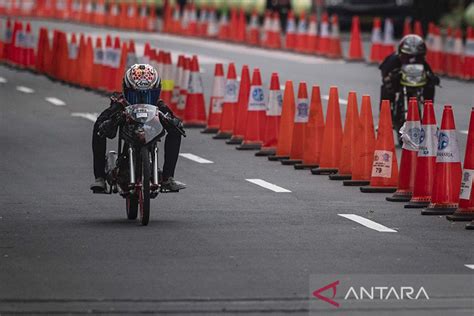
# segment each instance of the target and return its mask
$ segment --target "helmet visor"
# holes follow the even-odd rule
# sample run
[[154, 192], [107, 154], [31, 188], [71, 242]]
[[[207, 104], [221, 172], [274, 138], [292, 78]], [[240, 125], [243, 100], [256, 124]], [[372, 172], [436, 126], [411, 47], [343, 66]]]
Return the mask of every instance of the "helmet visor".
[[129, 89], [125, 89], [124, 94], [124, 95], [126, 99], [131, 105], [136, 104], [144, 104], [157, 105], [160, 95], [161, 91], [160, 87], [155, 89], [139, 90]]

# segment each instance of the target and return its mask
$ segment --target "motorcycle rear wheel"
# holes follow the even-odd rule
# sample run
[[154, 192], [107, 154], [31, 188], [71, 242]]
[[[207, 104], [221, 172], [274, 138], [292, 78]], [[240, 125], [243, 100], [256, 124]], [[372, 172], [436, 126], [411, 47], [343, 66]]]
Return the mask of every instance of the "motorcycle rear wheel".
[[140, 220], [143, 227], [149, 223], [150, 211], [150, 190], [151, 168], [151, 164], [149, 152], [147, 148], [142, 148], [141, 153], [141, 157], [142, 173], [141, 171], [142, 178], [141, 189], [139, 193], [140, 215]]

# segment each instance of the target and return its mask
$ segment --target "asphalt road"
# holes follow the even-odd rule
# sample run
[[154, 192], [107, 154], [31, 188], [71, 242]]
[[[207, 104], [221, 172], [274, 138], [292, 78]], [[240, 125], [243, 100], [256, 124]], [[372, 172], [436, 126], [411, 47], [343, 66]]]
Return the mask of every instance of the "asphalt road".
[[[147, 313], [200, 314], [227, 313], [263, 314], [308, 313], [313, 288], [310, 279], [321, 274], [464, 274], [472, 279], [474, 270], [473, 235], [464, 229], [465, 223], [450, 223], [443, 217], [421, 217], [418, 210], [403, 209], [401, 205], [386, 202], [383, 194], [361, 194], [357, 188], [342, 187], [340, 183], [259, 158], [248, 152], [241, 152], [196, 130], [189, 130], [180, 150], [206, 159], [213, 163], [199, 163], [181, 156], [176, 177], [188, 185], [187, 189], [177, 194], [163, 194], [153, 201], [150, 225], [143, 227], [125, 219], [125, 202], [118, 196], [92, 195], [89, 190], [92, 174], [91, 133], [93, 115], [83, 115], [102, 111], [109, 104], [105, 97], [48, 80], [44, 77], [0, 66], [0, 143], [2, 148], [0, 174], [2, 181], [0, 193], [0, 314], [19, 313], [53, 314], [58, 313]], [[160, 48], [202, 55], [205, 87], [210, 89], [214, 60], [235, 61], [239, 67], [245, 63], [260, 67], [266, 82], [272, 71], [280, 72], [282, 81], [289, 79], [321, 85], [323, 93], [333, 84], [339, 85], [342, 99], [350, 89], [378, 97], [378, 80], [376, 68], [354, 63], [348, 64], [298, 56], [192, 40], [181, 40], [170, 36], [123, 33], [123, 37], [142, 42], [148, 39]], [[473, 309], [465, 306], [474, 300], [472, 291], [454, 301], [438, 297], [441, 308], [395, 310], [382, 307], [376, 311], [347, 308], [345, 315], [472, 315]], [[440, 121], [441, 103], [453, 103], [458, 129], [466, 131], [472, 99], [472, 84], [444, 79], [436, 112]], [[35, 22], [35, 28], [38, 24], [57, 25], [68, 31], [104, 33], [108, 31], [75, 25]], [[384, 226], [367, 227], [337, 214], [355, 214]], [[290, 191], [278, 193], [250, 182], [246, 179], [260, 179]], [[336, 314], [329, 304], [317, 314]], [[461, 147], [465, 147], [465, 135], [460, 133]]]

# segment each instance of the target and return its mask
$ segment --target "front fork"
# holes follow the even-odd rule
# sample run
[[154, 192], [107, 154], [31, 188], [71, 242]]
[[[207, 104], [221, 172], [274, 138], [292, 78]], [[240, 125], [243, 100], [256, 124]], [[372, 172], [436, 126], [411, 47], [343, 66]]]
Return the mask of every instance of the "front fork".
[[[152, 189], [157, 191], [159, 184], [159, 178], [158, 155], [158, 148], [155, 143], [152, 150], [153, 155], [152, 156]], [[136, 182], [136, 174], [135, 170], [136, 166], [136, 160], [137, 162], [135, 151], [133, 147], [129, 147], [128, 150], [129, 161], [130, 177], [130, 184], [132, 188]], [[146, 157], [142, 157], [142, 159], [146, 159]]]

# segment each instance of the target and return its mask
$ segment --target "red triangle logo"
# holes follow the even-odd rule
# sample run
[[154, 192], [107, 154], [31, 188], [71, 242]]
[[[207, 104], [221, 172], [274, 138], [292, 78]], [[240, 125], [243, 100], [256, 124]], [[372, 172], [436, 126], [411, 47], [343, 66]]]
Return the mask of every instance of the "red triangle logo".
[[[336, 288], [338, 284], [339, 286], [340, 281], [338, 280], [336, 281], [318, 289], [313, 292], [313, 296], [334, 306], [339, 308], [340, 304], [333, 300], [335, 298], [337, 290]], [[328, 290], [332, 288], [332, 297], [323, 296], [321, 293]]]

